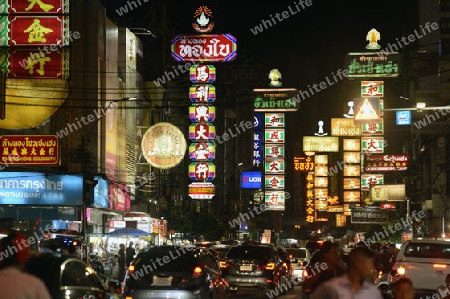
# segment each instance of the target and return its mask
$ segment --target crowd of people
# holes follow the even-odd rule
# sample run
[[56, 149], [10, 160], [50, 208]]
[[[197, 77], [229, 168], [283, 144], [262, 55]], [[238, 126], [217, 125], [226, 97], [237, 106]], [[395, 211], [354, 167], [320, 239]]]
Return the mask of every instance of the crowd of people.
[[[384, 246], [380, 244], [374, 244], [369, 248], [364, 243], [360, 244], [347, 256], [341, 253], [339, 244], [329, 241], [325, 241], [320, 249], [316, 250], [311, 260], [310, 265], [318, 262], [326, 264], [325, 270], [320, 272], [315, 275], [309, 275], [303, 284], [303, 288], [309, 295], [310, 299], [332, 298], [337, 299], [352, 298], [357, 299], [362, 298], [381, 299], [386, 295], [381, 293], [374, 283], [374, 273], [376, 277], [379, 272], [386, 273], [391, 271], [394, 267], [397, 250], [394, 244], [388, 244]], [[413, 299], [415, 295], [412, 281], [407, 278], [402, 278], [394, 284], [392, 293], [395, 299]]]

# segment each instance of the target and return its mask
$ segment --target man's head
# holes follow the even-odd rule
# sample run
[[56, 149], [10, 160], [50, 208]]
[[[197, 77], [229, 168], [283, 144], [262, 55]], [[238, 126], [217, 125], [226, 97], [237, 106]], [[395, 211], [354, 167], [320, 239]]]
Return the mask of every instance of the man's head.
[[129, 243], [129, 247], [132, 247], [133, 243], [131, 240]]
[[330, 241], [325, 241], [322, 246], [321, 249], [325, 262], [330, 265], [338, 265], [340, 258], [340, 254], [339, 245]]
[[362, 279], [366, 280], [370, 279], [372, 274], [371, 271], [373, 268], [374, 254], [371, 250], [366, 247], [359, 247], [351, 251], [350, 256], [349, 271], [357, 275]]
[[394, 291], [393, 289], [395, 299], [413, 299], [415, 296], [415, 290], [414, 290], [412, 281], [408, 278], [400, 278], [394, 285]]

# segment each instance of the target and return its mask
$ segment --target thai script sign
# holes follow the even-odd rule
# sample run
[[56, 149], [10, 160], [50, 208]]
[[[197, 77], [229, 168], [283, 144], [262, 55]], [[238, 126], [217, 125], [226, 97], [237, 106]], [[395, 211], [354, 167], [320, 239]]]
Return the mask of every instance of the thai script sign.
[[353, 208], [351, 211], [351, 223], [382, 223], [387, 221], [387, 212], [378, 208]]
[[22, 172], [0, 172], [0, 204], [11, 204], [15, 205], [19, 204], [58, 205], [82, 205], [83, 195], [83, 177], [79, 175], [55, 175], [42, 173]]
[[254, 111], [266, 111], [270, 112], [277, 111], [297, 111], [299, 107], [299, 102], [292, 98], [298, 94], [298, 90], [294, 88], [284, 89], [282, 90], [274, 88], [267, 89], [256, 89], [252, 90], [257, 93], [254, 101]]
[[303, 151], [324, 152], [338, 152], [339, 150], [339, 138], [337, 137], [329, 137], [327, 136], [323, 137], [307, 136], [303, 136]]
[[181, 62], [187, 61], [194, 62], [225, 62], [234, 60], [236, 58], [237, 50], [237, 39], [230, 34], [201, 34], [199, 35], [177, 35], [171, 42], [171, 54], [174, 59]]
[[351, 118], [332, 118], [331, 121], [331, 135], [334, 136], [361, 136], [361, 125], [359, 124], [355, 124], [354, 120]]
[[365, 159], [365, 172], [376, 171], [382, 172], [391, 171], [403, 171], [407, 170], [409, 163], [409, 156], [404, 154], [399, 155], [368, 155]]
[[400, 73], [400, 54], [396, 52], [389, 53], [373, 52], [367, 52], [365, 53], [351, 53], [347, 54], [345, 63], [348, 69], [348, 78], [365, 78], [398, 77]]
[[15, 165], [52, 165], [59, 164], [59, 138], [55, 135], [4, 135], [0, 137], [0, 142], [2, 149], [0, 152], [1, 159], [0, 164]]
[[297, 171], [304, 172], [313, 171], [314, 169], [314, 162], [313, 162], [311, 157], [307, 156], [309, 157], [294, 157], [294, 170]]

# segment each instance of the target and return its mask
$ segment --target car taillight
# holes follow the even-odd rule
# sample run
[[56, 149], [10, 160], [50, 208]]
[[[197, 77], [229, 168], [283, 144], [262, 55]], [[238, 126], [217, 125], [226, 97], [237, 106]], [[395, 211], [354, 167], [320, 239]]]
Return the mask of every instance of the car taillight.
[[442, 270], [442, 271], [446, 269], [448, 266], [449, 265], [443, 264], [433, 264], [433, 268], [436, 270]]
[[398, 266], [397, 273], [397, 274], [401, 275], [405, 275], [406, 271], [405, 267], [404, 266], [400, 266], [399, 268]]
[[308, 278], [308, 273], [306, 269], [305, 268], [302, 272], [302, 276], [306, 278], [307, 276]]
[[303, 262], [299, 262], [298, 265], [299, 266], [303, 266], [305, 264]]
[[197, 278], [200, 277], [203, 273], [203, 271], [201, 267], [200, 266], [196, 266], [193, 271], [193, 278]]
[[128, 268], [128, 270], [130, 273], [134, 273], [135, 269], [135, 266], [134, 265], [130, 265]]
[[220, 261], [220, 268], [233, 268], [234, 266], [234, 264], [230, 262], [222, 261]]
[[265, 267], [266, 270], [274, 270], [275, 266], [275, 264], [271, 262], [269, 263], [267, 263]]
[[282, 266], [287, 268], [287, 263], [285, 262], [283, 262]]

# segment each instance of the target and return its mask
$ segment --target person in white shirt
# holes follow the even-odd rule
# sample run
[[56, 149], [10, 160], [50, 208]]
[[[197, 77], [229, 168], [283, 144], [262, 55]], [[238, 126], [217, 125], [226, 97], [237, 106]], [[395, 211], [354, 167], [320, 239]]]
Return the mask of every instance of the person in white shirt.
[[372, 251], [364, 246], [353, 249], [350, 255], [350, 263], [346, 274], [340, 277], [328, 281], [321, 285], [311, 294], [310, 299], [369, 299], [381, 299], [383, 298], [381, 293], [373, 283], [369, 282], [371, 275], [371, 271], [373, 267], [374, 255]]
[[35, 276], [26, 273], [22, 271], [24, 265], [29, 256], [30, 253], [28, 240], [24, 236], [19, 233], [13, 233], [0, 240], [0, 274], [1, 298], [16, 299], [52, 299], [43, 281]]

